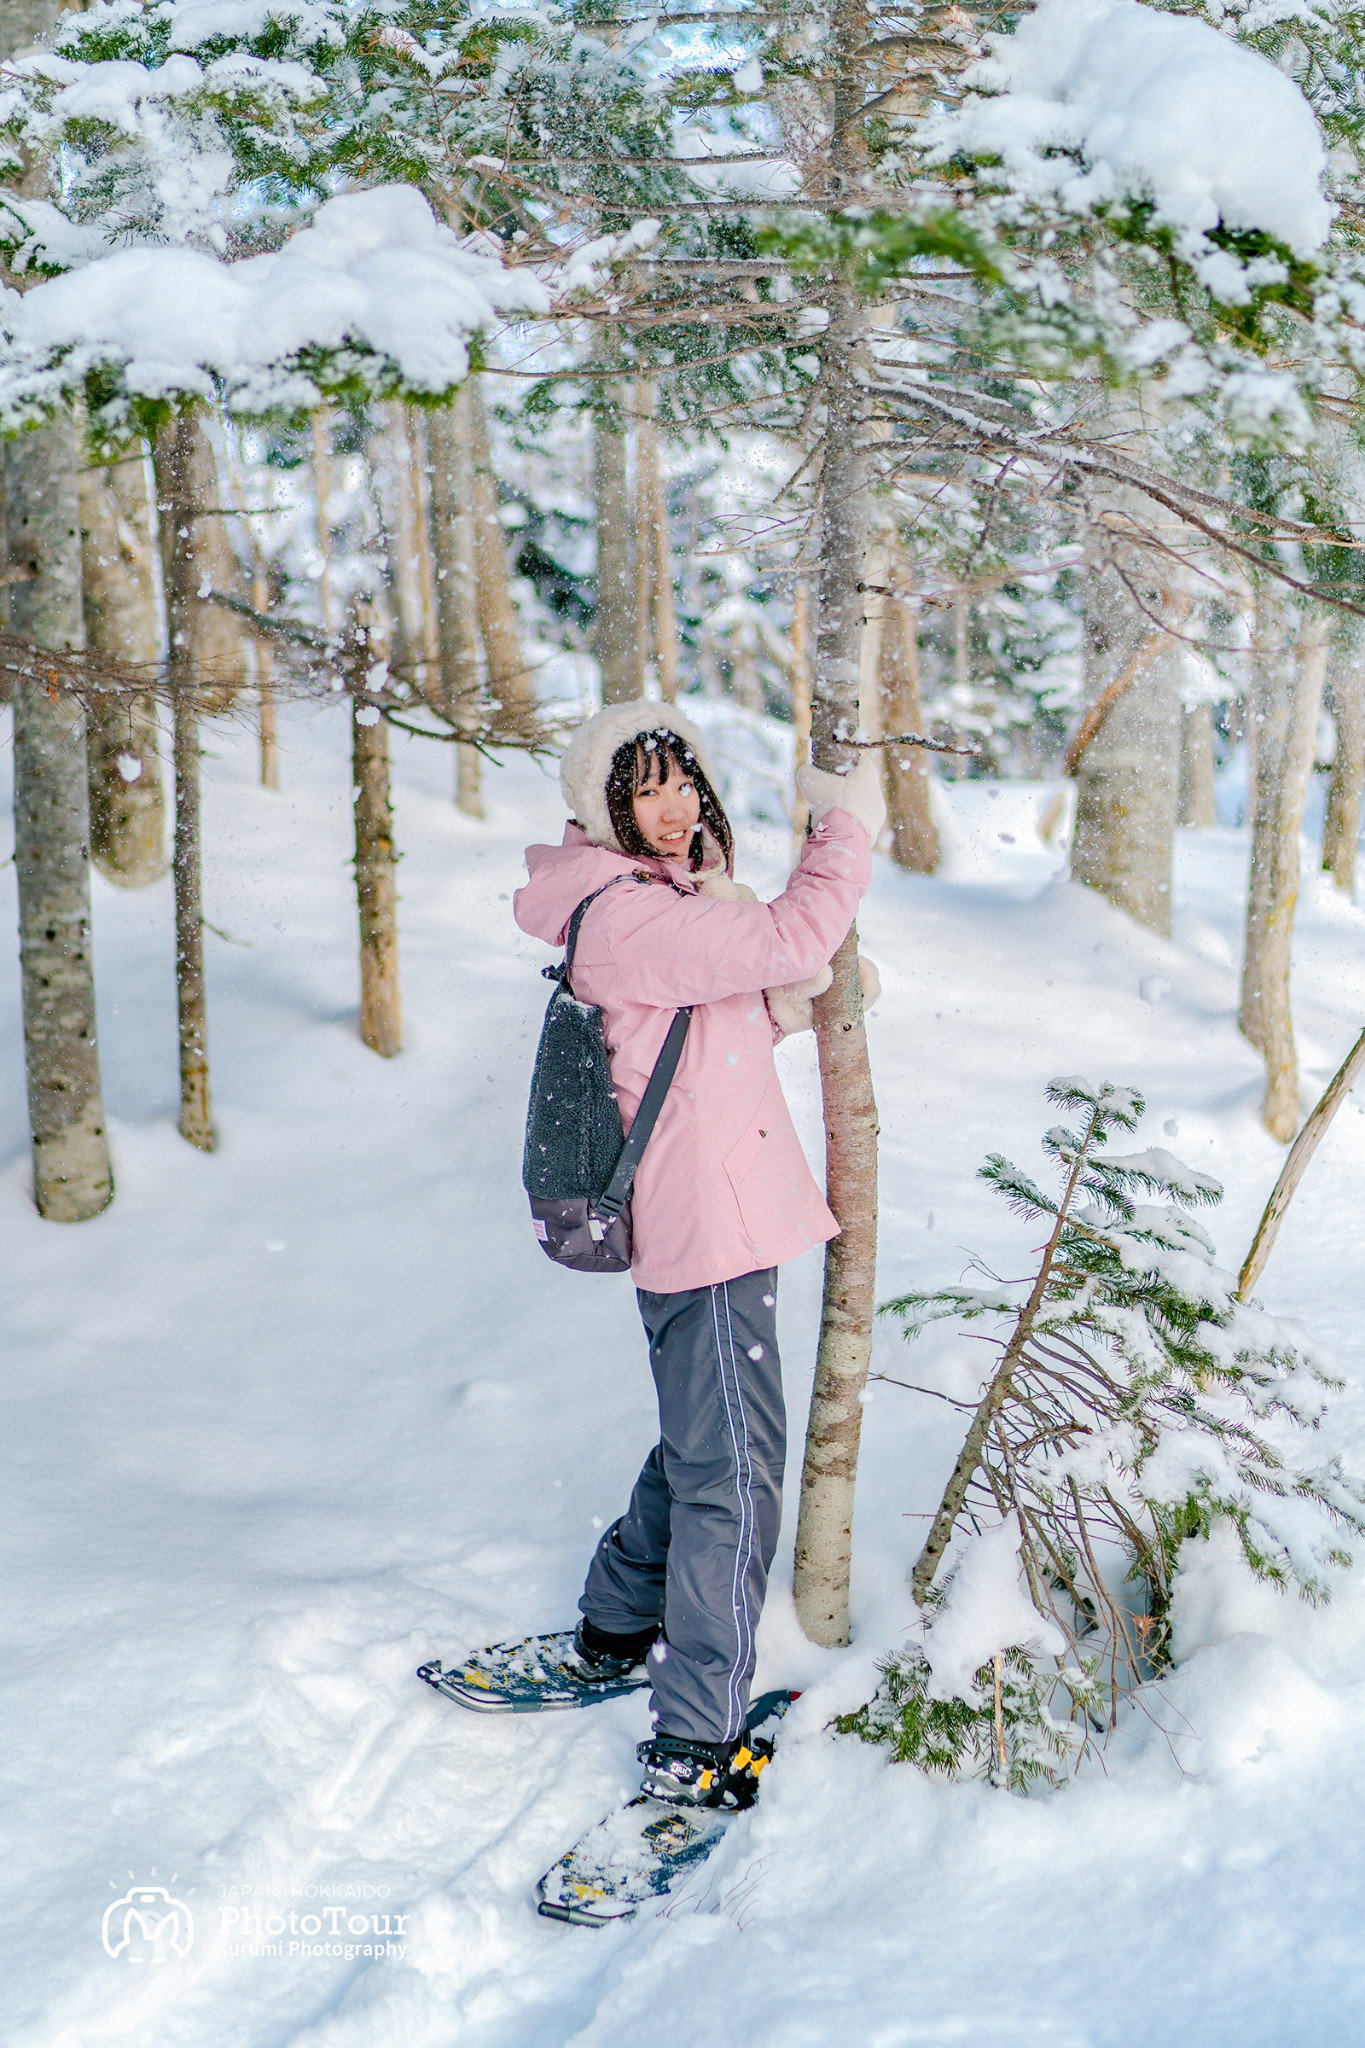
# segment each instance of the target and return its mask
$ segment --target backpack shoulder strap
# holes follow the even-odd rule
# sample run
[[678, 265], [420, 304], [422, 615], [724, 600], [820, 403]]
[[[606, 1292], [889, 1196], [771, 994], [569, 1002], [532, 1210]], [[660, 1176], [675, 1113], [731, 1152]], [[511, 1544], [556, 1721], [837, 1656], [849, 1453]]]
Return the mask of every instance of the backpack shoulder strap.
[[594, 1215], [611, 1218], [618, 1216], [629, 1198], [635, 1174], [676, 1072], [690, 1025], [692, 1011], [690, 1005], [675, 1012], [631, 1128], [607, 1187], [591, 1208]]
[[549, 969], [543, 970], [547, 975], [558, 979], [571, 990], [570, 978], [574, 953], [578, 939], [580, 927], [586, 911], [595, 900], [618, 883], [636, 877], [618, 875], [583, 899], [576, 907], [570, 918], [566, 932], [564, 962], [559, 970]]

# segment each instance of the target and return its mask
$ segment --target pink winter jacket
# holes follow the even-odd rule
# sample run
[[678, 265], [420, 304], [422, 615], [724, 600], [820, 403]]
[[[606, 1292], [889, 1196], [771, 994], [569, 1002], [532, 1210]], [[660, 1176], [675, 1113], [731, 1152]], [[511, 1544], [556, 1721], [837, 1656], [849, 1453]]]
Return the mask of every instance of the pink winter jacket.
[[694, 877], [676, 864], [602, 849], [570, 821], [561, 846], [532, 845], [526, 855], [530, 879], [514, 896], [514, 913], [522, 930], [559, 948], [575, 905], [616, 875], [667, 874], [679, 889], [654, 881], [624, 882], [589, 908], [580, 927], [573, 972], [574, 992], [601, 1007], [615, 1090], [627, 1130], [634, 1118], [675, 1007], [694, 1005], [685, 1051], [638, 1172], [632, 1198], [635, 1284], [660, 1294], [710, 1285], [779, 1264], [836, 1235], [838, 1226], [811, 1176], [775, 1071], [772, 1027], [761, 990], [804, 980], [829, 961], [846, 935], [871, 875], [868, 833], [846, 811], [834, 810], [808, 838], [785, 891], [771, 903], [717, 900], [696, 892]]

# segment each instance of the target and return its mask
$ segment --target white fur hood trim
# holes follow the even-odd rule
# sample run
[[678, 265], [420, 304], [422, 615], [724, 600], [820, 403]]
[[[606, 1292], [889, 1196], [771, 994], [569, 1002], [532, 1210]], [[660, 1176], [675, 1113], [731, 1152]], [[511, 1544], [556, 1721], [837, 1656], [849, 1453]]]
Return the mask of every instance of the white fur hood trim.
[[570, 812], [591, 842], [610, 851], [621, 851], [612, 827], [606, 801], [606, 784], [613, 756], [620, 746], [638, 733], [666, 729], [672, 731], [691, 748], [701, 769], [714, 784], [715, 780], [699, 730], [672, 705], [643, 699], [607, 707], [583, 724], [574, 735], [562, 761], [560, 775], [562, 790]]

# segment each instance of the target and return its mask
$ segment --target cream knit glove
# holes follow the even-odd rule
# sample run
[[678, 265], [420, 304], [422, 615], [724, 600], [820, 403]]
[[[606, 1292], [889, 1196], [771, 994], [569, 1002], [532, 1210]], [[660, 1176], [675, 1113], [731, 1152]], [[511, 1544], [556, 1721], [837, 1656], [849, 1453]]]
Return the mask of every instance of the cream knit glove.
[[797, 774], [798, 785], [810, 807], [812, 823], [818, 825], [830, 810], [839, 808], [853, 816], [865, 829], [874, 845], [887, 818], [879, 750], [869, 750], [861, 754], [856, 766], [845, 776], [809, 766], [802, 767]]
[[[828, 989], [833, 979], [832, 966], [825, 966], [806, 981], [765, 991], [765, 998], [774, 1023], [781, 1038], [814, 1028], [813, 1000]], [[881, 993], [880, 977], [873, 962], [861, 954], [857, 963], [864, 1010], [870, 1009]]]

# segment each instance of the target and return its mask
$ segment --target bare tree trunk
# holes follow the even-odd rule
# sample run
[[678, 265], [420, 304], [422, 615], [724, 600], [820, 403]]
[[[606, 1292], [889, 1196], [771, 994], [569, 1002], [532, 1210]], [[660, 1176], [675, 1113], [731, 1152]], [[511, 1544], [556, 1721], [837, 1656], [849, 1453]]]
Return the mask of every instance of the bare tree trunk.
[[[151, 501], [144, 456], [139, 452], [107, 467], [83, 466], [79, 480], [85, 645], [123, 661], [152, 668], [160, 656], [160, 620]], [[167, 872], [165, 805], [154, 694], [90, 717], [88, 733], [91, 853], [106, 879], [128, 889], [149, 885]]]
[[[814, 1005], [824, 1104], [827, 1196], [841, 1231], [826, 1247], [821, 1333], [805, 1449], [795, 1554], [794, 1594], [799, 1621], [810, 1639], [828, 1647], [848, 1641], [852, 1521], [865, 1381], [870, 1360], [875, 1292], [877, 1224], [877, 1118], [859, 987], [856, 925], [835, 954], [833, 986]], [[823, 353], [826, 385], [819, 624], [812, 717], [812, 752], [815, 765], [829, 771], [857, 759], [847, 745], [857, 729], [871, 471], [866, 446], [859, 370], [864, 314], [851, 287], [834, 286]], [[834, 29], [840, 85], [836, 92], [836, 132], [847, 133], [862, 93], [853, 83], [852, 53], [863, 19], [850, 0], [841, 0]]]
[[1178, 817], [1183, 828], [1208, 829], [1216, 826], [1215, 762], [1212, 707], [1210, 703], [1201, 703], [1183, 711], [1182, 718]]
[[[791, 634], [791, 686], [794, 733], [794, 767], [797, 771], [811, 760], [812, 684], [809, 621], [809, 587], [806, 578], [800, 577], [795, 585]], [[797, 786], [793, 798], [793, 858], [798, 860], [809, 826], [809, 805]]]
[[[619, 381], [601, 378], [593, 418], [593, 449], [596, 549], [595, 655], [600, 669], [602, 704], [633, 701], [641, 694], [642, 680], [636, 670], [635, 593], [632, 566], [631, 508], [627, 469], [627, 438]], [[596, 360], [611, 362], [613, 351], [612, 330], [604, 328]]]
[[[98, 1061], [91, 938], [88, 861], [89, 815], [84, 713], [70, 698], [49, 695], [45, 683], [28, 676], [18, 681], [14, 696], [15, 840], [24, 1039], [36, 1206], [43, 1217], [60, 1223], [87, 1220], [109, 1205], [113, 1190]], [[32, 570], [31, 579], [11, 588], [11, 630], [41, 646], [77, 649], [82, 643], [81, 553], [78, 496], [79, 432], [74, 420], [64, 417], [9, 442], [4, 457], [10, 561]]]
[[522, 650], [518, 614], [512, 595], [506, 543], [500, 512], [487, 417], [478, 378], [471, 378], [469, 388], [477, 614], [486, 660], [489, 691], [496, 707], [505, 710], [512, 723], [535, 709], [535, 688]]
[[[279, 786], [278, 754], [275, 701], [273, 686], [273, 651], [265, 634], [257, 636], [255, 651], [260, 779], [262, 786], [276, 791]], [[270, 604], [269, 580], [264, 563], [258, 559], [253, 572], [252, 607], [263, 615], [268, 612]]]
[[1290, 998], [1292, 939], [1300, 871], [1300, 835], [1321, 709], [1327, 650], [1326, 620], [1321, 610], [1309, 610], [1300, 622], [1296, 646], [1288, 643], [1286, 608], [1277, 596], [1265, 591], [1258, 600], [1252, 712], [1256, 762], [1239, 1028], [1266, 1059], [1266, 1093], [1261, 1117], [1268, 1132], [1284, 1143], [1293, 1137], [1298, 1121], [1298, 1080]]
[[1333, 667], [1332, 684], [1336, 745], [1329, 786], [1323, 832], [1322, 865], [1340, 890], [1355, 896], [1357, 853], [1361, 827], [1362, 787], [1365, 782], [1365, 661], [1356, 637], [1343, 636]]
[[321, 573], [317, 583], [323, 629], [330, 633], [336, 623], [332, 586], [332, 538], [329, 506], [332, 488], [331, 439], [330, 424], [326, 414], [320, 411], [312, 415], [311, 430], [316, 522], [315, 532], [321, 563]]
[[[468, 383], [448, 407], [432, 412], [428, 420], [428, 445], [431, 457], [431, 514], [442, 688], [446, 708], [456, 718], [476, 716], [479, 682], [473, 488]], [[456, 745], [456, 806], [467, 817], [484, 817], [478, 751], [471, 746]]]
[[[892, 847], [893, 862], [907, 872], [933, 874], [939, 863], [939, 845], [932, 813], [930, 763], [922, 749], [887, 747], [882, 748]], [[882, 728], [887, 735], [923, 733], [923, 719], [915, 609], [900, 599], [886, 599], [882, 633], [881, 664]]]
[[[651, 613], [653, 650], [660, 696], [668, 704], [676, 701], [679, 684], [679, 662], [673, 565], [657, 423], [657, 389], [651, 380], [641, 380], [637, 385], [637, 573], [637, 591], [643, 580], [648, 610], [640, 609], [641, 633], [645, 636]], [[646, 652], [642, 646], [637, 670], [643, 680]]]
[[[397, 891], [387, 723], [376, 708], [365, 704], [358, 692], [353, 695], [353, 773], [356, 882], [360, 946], [360, 1034], [363, 1042], [383, 1057], [394, 1057], [402, 1048], [401, 997], [398, 966]], [[353, 661], [360, 685], [370, 666], [387, 652], [377, 616], [370, 606], [357, 606], [352, 631]]]
[[200, 553], [200, 492], [214, 473], [200, 423], [185, 412], [160, 431], [153, 447], [168, 631], [168, 678], [172, 691], [174, 730], [175, 822], [173, 861], [181, 1108], [179, 1126], [182, 1137], [202, 1151], [215, 1149], [211, 1106], [203, 938], [200, 758], [194, 651], [202, 565]]
[[[1074, 768], [1077, 795], [1071, 864], [1073, 878], [1094, 888], [1142, 925], [1167, 937], [1171, 928], [1171, 889], [1178, 792], [1181, 721], [1174, 644], [1158, 637], [1112, 570], [1091, 568], [1086, 587], [1085, 656], [1089, 697], [1094, 708], [1116, 684], [1120, 691], [1100, 719]], [[1155, 592], [1153, 609], [1173, 606], [1170, 594]]]

